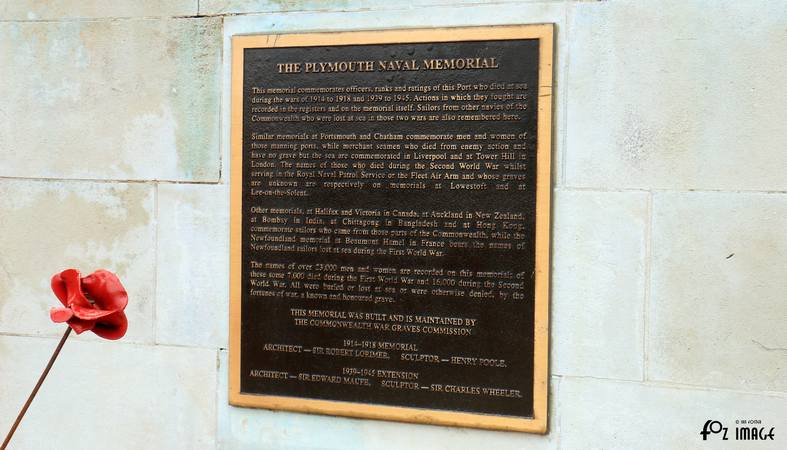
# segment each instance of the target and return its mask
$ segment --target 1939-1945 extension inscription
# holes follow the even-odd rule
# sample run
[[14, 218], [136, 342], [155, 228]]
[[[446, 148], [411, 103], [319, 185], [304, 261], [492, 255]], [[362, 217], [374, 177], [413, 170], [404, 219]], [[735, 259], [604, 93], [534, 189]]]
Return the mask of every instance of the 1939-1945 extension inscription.
[[545, 431], [546, 424], [552, 27], [528, 26], [235, 37], [233, 69], [231, 400], [233, 404], [365, 417], [538, 432]]

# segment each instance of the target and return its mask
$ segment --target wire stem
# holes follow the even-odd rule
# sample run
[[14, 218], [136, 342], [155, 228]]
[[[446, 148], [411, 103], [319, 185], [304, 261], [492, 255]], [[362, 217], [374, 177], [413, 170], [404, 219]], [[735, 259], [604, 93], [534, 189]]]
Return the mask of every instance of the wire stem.
[[72, 330], [69, 326], [65, 332], [38, 381], [19, 414], [17, 418], [0, 448], [0, 450], [5, 450], [28, 409], [43, 383], [64, 345]]

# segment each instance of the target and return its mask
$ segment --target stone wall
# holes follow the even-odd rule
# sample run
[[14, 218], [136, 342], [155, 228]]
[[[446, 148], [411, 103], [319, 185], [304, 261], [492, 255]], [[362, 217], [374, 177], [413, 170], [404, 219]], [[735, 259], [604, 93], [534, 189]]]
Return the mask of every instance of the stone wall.
[[[12, 449], [478, 449], [590, 449], [783, 448], [787, 445], [787, 87], [787, 3], [780, 0], [671, 0], [651, 1], [315, 0], [0, 0], [0, 434], [7, 430], [63, 330], [48, 321], [48, 308], [57, 302], [48, 287], [51, 274], [71, 266], [89, 272], [101, 266], [116, 271], [130, 292], [130, 332], [123, 341], [110, 343], [85, 335], [70, 340], [15, 438]], [[350, 419], [228, 407], [227, 401], [229, 41], [234, 34], [556, 22], [555, 148], [550, 433], [544, 436]], [[731, 423], [743, 417], [776, 427], [776, 443], [703, 442], [698, 432], [709, 418]]]

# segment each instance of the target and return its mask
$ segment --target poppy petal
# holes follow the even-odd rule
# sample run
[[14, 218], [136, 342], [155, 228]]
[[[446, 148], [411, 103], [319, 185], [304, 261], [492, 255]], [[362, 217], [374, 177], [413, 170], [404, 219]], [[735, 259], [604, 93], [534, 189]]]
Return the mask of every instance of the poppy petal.
[[93, 321], [83, 320], [76, 317], [72, 317], [67, 323], [78, 335], [86, 331], [93, 330], [97, 322]]
[[103, 317], [116, 313], [118, 311], [108, 310], [104, 310], [93, 307], [89, 308], [82, 307], [77, 305], [73, 305], [71, 309], [76, 317], [85, 320], [92, 320], [94, 321]]
[[87, 300], [82, 291], [80, 275], [79, 271], [72, 269], [61, 272], [61, 278], [64, 282], [67, 294], [67, 306], [70, 307], [76, 305], [89, 308], [93, 305]]
[[115, 274], [105, 270], [99, 270], [84, 278], [80, 278], [80, 272], [74, 269], [68, 269], [54, 275], [51, 280], [51, 288], [65, 308], [51, 308], [50, 313], [51, 319], [57, 323], [67, 322], [70, 328], [78, 334], [88, 331], [93, 331], [100, 337], [113, 340], [122, 338], [127, 332], [128, 322], [123, 310], [128, 304], [128, 296], [126, 291]]
[[50, 309], [50, 317], [53, 322], [60, 323], [66, 322], [74, 316], [74, 312], [68, 308], [62, 308], [54, 307]]
[[67, 292], [64, 280], [62, 278], [62, 273], [57, 273], [52, 277], [51, 282], [51, 287], [56, 296], [61, 302], [65, 306], [67, 306]]
[[88, 276], [82, 279], [82, 287], [87, 294], [94, 300], [100, 309], [112, 311], [122, 311], [126, 306], [128, 302], [128, 294], [118, 278], [114, 273], [104, 270], [97, 270]]
[[97, 335], [108, 340], [116, 340], [122, 338], [126, 333], [128, 326], [127, 319], [123, 311], [119, 311], [119, 312], [103, 318], [98, 321], [92, 331]]

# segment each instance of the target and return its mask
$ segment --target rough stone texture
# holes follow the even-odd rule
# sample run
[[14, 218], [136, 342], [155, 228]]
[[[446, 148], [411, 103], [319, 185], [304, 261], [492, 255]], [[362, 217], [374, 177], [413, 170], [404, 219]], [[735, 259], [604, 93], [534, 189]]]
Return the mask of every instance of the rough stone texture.
[[[564, 449], [603, 450], [726, 449], [749, 450], [753, 449], [776, 450], [784, 448], [783, 437], [778, 433], [784, 426], [787, 415], [787, 398], [732, 392], [661, 387], [636, 383], [589, 379], [567, 378], [561, 380], [558, 407], [561, 411], [561, 427], [560, 447]], [[760, 426], [775, 427], [775, 441], [746, 442], [734, 440], [735, 419], [755, 419], [763, 421]], [[699, 434], [707, 420], [716, 419], [730, 428], [729, 440], [724, 443], [719, 435], [711, 436], [704, 442]]]
[[[449, 27], [518, 24], [555, 23], [555, 75], [553, 80], [555, 133], [553, 133], [554, 177], [560, 183], [560, 170], [563, 148], [563, 109], [560, 105], [564, 103], [563, 89], [558, 88], [564, 84], [566, 55], [566, 6], [556, 2], [544, 3], [534, 3], [445, 6], [411, 9], [388, 10], [383, 13], [373, 10], [350, 12], [314, 12], [293, 14], [277, 13], [249, 16], [228, 16], [224, 22], [224, 55], [232, 55], [231, 40], [232, 35], [249, 34], [299, 33], [326, 31], [345, 31], [379, 29]], [[229, 174], [230, 136], [230, 95], [222, 97], [222, 116], [225, 120], [222, 127], [223, 174]], [[223, 69], [223, 92], [231, 92], [231, 58], [225, 58]], [[224, 176], [222, 182], [228, 182], [229, 176]]]
[[156, 340], [158, 343], [227, 348], [228, 311], [229, 223], [228, 190], [226, 186], [216, 185], [171, 185], [161, 184], [158, 189], [158, 220]]
[[[345, 11], [395, 9], [412, 9], [420, 7], [442, 6], [479, 5], [489, 4], [516, 3], [516, 0], [340, 0], [336, 1], [314, 0], [200, 0], [199, 9], [200, 14], [254, 13], [296, 11]], [[561, 2], [564, 0], [523, 0], [519, 2]]]
[[[148, 185], [74, 182], [47, 182], [0, 180], [0, 307], [0, 332], [54, 336], [63, 333], [64, 326], [51, 323], [48, 312], [50, 307], [61, 305], [49, 287], [52, 275], [68, 268], [78, 268], [84, 276], [100, 267], [116, 272], [129, 293], [130, 301], [126, 311], [130, 325], [126, 341], [151, 342], [153, 338], [153, 304], [155, 277], [154, 267], [155, 225], [152, 187]], [[85, 333], [86, 339], [97, 339], [90, 333]]]
[[560, 374], [638, 380], [642, 378], [643, 349], [643, 304], [645, 288], [646, 231], [648, 220], [648, 194], [635, 192], [602, 193], [592, 192], [558, 191], [554, 203], [555, 218], [553, 230], [552, 323], [554, 372]]
[[[216, 381], [216, 351], [158, 346], [139, 346], [113, 342], [93, 343], [69, 339], [50, 374], [9, 447], [15, 450], [70, 449], [136, 450], [145, 448], [166, 449], [215, 449], [215, 429], [216, 401], [213, 391]], [[56, 339], [0, 336], [0, 432], [4, 437], [57, 343]]]
[[[552, 378], [550, 386], [550, 434], [546, 436], [518, 433], [466, 429], [460, 428], [343, 418], [339, 419], [328, 416], [226, 406], [219, 409], [218, 428], [218, 448], [222, 450], [254, 450], [262, 448], [269, 450], [319, 449], [324, 450], [405, 450], [428, 447], [462, 450], [472, 450], [483, 448], [493, 441], [495, 450], [548, 449], [557, 449], [558, 417], [555, 407], [560, 379]], [[218, 405], [228, 405], [227, 371], [227, 352], [221, 351], [220, 356], [218, 396]]]
[[780, 1], [754, 0], [743, 2], [735, 0], [666, 2], [650, 0], [598, 2], [571, 5], [567, 121], [566, 184], [581, 187], [752, 190], [787, 190], [787, 152], [779, 150], [786, 140], [787, 90], [774, 88], [787, 85], [787, 67], [773, 59], [787, 53], [787, 3]]
[[784, 296], [787, 291], [787, 194], [766, 194], [667, 193], [656, 195], [654, 205], [654, 253], [650, 313], [649, 378], [697, 385], [787, 392], [787, 303]]
[[0, 0], [0, 20], [43, 20], [66, 19], [105, 18], [132, 17], [158, 17], [196, 14], [197, 10], [198, 0], [114, 0], [110, 1], [104, 0]]
[[18, 177], [141, 180], [157, 179], [203, 181], [218, 181], [221, 156], [218, 151], [219, 103], [220, 19], [196, 19], [46, 22], [12, 22], [0, 23], [0, 152], [0, 176]]

